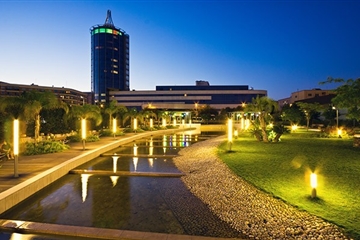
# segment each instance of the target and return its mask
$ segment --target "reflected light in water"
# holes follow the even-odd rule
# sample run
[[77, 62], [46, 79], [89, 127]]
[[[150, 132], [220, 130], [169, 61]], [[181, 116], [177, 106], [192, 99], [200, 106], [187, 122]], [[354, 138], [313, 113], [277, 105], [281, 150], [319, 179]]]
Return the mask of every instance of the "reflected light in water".
[[134, 171], [137, 171], [138, 159], [138, 157], [133, 157], [133, 159]]
[[82, 201], [85, 202], [87, 195], [88, 180], [89, 178], [92, 174], [81, 174], [82, 191]]
[[148, 158], [149, 166], [151, 168], [153, 168], [153, 160], [155, 159], [151, 158]]
[[117, 163], [119, 156], [116, 156], [116, 152], [113, 157], [112, 155], [113, 161], [113, 171], [114, 173], [117, 172]]
[[119, 178], [119, 176], [110, 176], [110, 178], [113, 184], [113, 187], [115, 187]]
[[163, 149], [164, 155], [166, 153], [167, 141], [167, 139], [165, 135], [163, 137], [163, 141], [162, 146], [163, 144]]
[[149, 143], [149, 155], [152, 156], [153, 154], [153, 149], [154, 151], [153, 144], [153, 140], [151, 136]]

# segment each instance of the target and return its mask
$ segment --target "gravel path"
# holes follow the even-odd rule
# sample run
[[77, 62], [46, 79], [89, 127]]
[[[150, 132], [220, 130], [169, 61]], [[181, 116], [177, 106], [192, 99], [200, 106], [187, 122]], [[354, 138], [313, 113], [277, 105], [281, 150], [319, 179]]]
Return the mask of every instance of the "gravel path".
[[222, 136], [206, 141], [202, 141], [180, 151], [178, 157], [173, 159], [177, 167], [186, 174], [182, 179], [191, 192], [205, 203], [219, 218], [228, 223], [237, 230], [252, 239], [349, 239], [343, 233], [342, 229], [320, 218], [299, 210], [259, 190], [242, 179], [233, 174], [222, 161], [217, 158], [216, 153], [218, 145], [226, 139]]

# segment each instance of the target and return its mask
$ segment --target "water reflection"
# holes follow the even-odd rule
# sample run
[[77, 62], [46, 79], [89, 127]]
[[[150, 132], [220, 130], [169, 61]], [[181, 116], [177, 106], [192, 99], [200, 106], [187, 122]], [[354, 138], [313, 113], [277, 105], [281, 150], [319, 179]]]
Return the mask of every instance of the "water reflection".
[[[77, 168], [78, 169], [90, 169], [108, 171], [111, 176], [102, 176], [93, 174], [67, 175], [41, 191], [32, 198], [26, 200], [1, 217], [5, 218], [31, 221], [73, 225], [109, 228], [182, 234], [186, 233], [178, 217], [186, 212], [177, 206], [192, 206], [195, 200], [179, 178], [129, 177], [116, 176], [110, 174], [123, 171], [179, 172], [171, 158], [159, 157], [162, 152], [174, 154], [179, 150], [178, 145], [188, 146], [195, 141], [197, 136], [177, 135], [150, 138], [127, 147], [120, 147], [109, 152], [107, 156], [99, 157]], [[198, 223], [187, 213], [183, 219], [190, 219], [191, 223]], [[120, 156], [120, 152], [133, 153], [133, 156]], [[142, 150], [149, 153], [149, 157], [142, 157]], [[174, 213], [177, 208], [179, 212]]]

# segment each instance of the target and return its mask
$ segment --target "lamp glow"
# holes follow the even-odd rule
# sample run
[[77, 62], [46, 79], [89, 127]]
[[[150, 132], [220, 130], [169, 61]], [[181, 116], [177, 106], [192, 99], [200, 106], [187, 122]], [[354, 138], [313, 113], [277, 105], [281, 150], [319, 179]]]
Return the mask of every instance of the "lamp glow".
[[13, 146], [14, 158], [14, 177], [18, 177], [18, 164], [19, 146], [19, 120], [17, 119], [14, 120], [13, 129], [13, 142], [14, 148]]
[[134, 118], [133, 123], [133, 130], [136, 130], [137, 128], [137, 120], [138, 119]]
[[228, 119], [228, 142], [232, 142], [232, 136], [233, 138], [232, 134], [233, 136], [232, 131], [233, 126], [232, 122], [232, 119]]
[[229, 151], [231, 151], [232, 142], [233, 134], [232, 129], [233, 131], [233, 124], [232, 119], [228, 119], [228, 137]]
[[297, 130], [298, 126], [295, 124], [291, 126], [291, 128], [293, 131]]
[[81, 122], [81, 130], [82, 134], [81, 134], [82, 136], [83, 150], [85, 150], [85, 146], [86, 132], [86, 119], [82, 119]]
[[117, 123], [116, 118], [113, 118], [113, 127], [112, 125], [113, 129], [112, 128], [113, 132], [114, 136], [115, 136], [117, 128]]
[[174, 119], [173, 122], [173, 126], [176, 126], [176, 119]]
[[82, 135], [81, 135], [83, 140], [87, 139], [86, 138], [86, 119], [82, 119], [81, 122], [81, 127]]
[[150, 122], [150, 128], [153, 128], [153, 119], [151, 117]]
[[317, 175], [315, 173], [311, 173], [310, 178], [310, 184], [312, 188], [311, 198], [316, 198], [317, 194], [316, 192], [317, 184]]
[[13, 125], [14, 129], [13, 128], [14, 132], [14, 137], [13, 135], [14, 140], [13, 144], [14, 146], [14, 150], [13, 148], [14, 155], [18, 155], [19, 153], [19, 121], [20, 120], [16, 119], [14, 121], [14, 127]]
[[164, 117], [162, 120], [162, 127], [164, 127], [165, 129], [166, 125], [166, 119]]

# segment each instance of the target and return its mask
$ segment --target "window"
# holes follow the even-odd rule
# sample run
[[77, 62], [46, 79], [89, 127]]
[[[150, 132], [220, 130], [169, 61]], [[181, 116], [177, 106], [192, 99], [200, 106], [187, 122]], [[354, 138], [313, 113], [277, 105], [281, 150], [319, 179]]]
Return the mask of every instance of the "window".
[[311, 94], [310, 92], [308, 95], [309, 97], [313, 95]]

